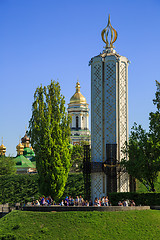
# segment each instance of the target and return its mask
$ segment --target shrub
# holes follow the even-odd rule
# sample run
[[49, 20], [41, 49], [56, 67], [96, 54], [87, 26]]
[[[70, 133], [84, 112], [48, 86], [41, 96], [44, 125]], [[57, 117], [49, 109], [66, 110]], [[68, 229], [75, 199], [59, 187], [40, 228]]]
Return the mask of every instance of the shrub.
[[12, 234], [8, 234], [6, 235], [0, 236], [0, 240], [16, 240], [16, 236], [15, 236]]
[[[5, 203], [9, 203], [13, 204], [23, 202], [30, 202], [34, 199], [38, 199], [42, 195], [39, 193], [38, 182], [38, 174], [28, 175], [30, 174], [22, 174], [18, 175], [6, 176], [0, 177], [0, 204]], [[73, 174], [69, 174], [67, 182], [64, 193], [62, 198], [69, 195], [76, 197], [76, 195], [80, 195], [84, 196], [83, 174], [79, 173], [71, 173]]]
[[109, 199], [113, 206], [119, 205], [118, 204], [119, 201], [123, 201], [128, 199], [129, 200], [134, 200], [136, 204], [136, 205], [149, 206], [154, 205], [152, 206], [159, 205], [160, 205], [160, 193], [139, 193], [128, 192], [124, 193], [110, 193], [109, 195]]
[[20, 174], [22, 175], [1, 176], [0, 179], [0, 203], [15, 203], [28, 201], [32, 201], [34, 196], [34, 199], [36, 199], [40, 196], [38, 188], [38, 176], [37, 174], [33, 175], [25, 174]]
[[20, 228], [20, 226], [21, 225], [17, 224], [11, 229], [16, 230]]

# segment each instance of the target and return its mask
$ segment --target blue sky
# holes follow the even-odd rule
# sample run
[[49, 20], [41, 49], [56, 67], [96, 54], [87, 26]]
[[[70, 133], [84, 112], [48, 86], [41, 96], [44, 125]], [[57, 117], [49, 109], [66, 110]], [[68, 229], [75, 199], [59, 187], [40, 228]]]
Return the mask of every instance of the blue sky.
[[160, 23], [160, 0], [143, 0], [139, 1], [117, 0], [96, 0], [67, 1], [41, 0], [0, 0], [0, 106], [0, 139], [3, 135], [4, 140], [4, 144], [7, 148], [7, 154], [16, 155], [16, 146], [19, 142], [19, 136], [24, 136], [25, 128], [28, 124], [30, 118], [34, 92], [37, 86], [50, 84], [51, 79], [59, 81], [62, 93], [65, 97], [67, 105], [74, 92], [77, 79], [78, 78], [81, 85], [81, 92], [86, 98], [88, 103], [90, 104], [91, 89], [89, 59], [103, 51], [104, 44], [101, 38], [101, 32], [105, 26], [106, 28], [109, 12], [111, 16], [111, 23], [118, 33], [118, 38], [114, 45], [116, 50], [119, 54], [127, 57], [132, 62], [129, 66], [129, 129], [135, 121], [148, 130], [148, 113], [156, 110], [152, 103], [156, 89], [155, 83], [155, 79], [160, 80], [160, 66], [159, 62], [160, 50], [160, 31], [159, 27]]

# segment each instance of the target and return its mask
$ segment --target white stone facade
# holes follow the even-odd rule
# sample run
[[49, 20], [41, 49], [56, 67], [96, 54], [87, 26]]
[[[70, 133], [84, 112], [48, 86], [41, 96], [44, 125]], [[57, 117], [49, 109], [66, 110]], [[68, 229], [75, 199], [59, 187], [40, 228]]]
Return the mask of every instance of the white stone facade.
[[[92, 133], [91, 140], [91, 162], [98, 162], [102, 163], [105, 162], [107, 158], [106, 153], [106, 144], [117, 144], [117, 160], [120, 161], [123, 157], [121, 150], [125, 143], [128, 139], [128, 58], [121, 56], [114, 51], [110, 52], [106, 50], [101, 54], [91, 59], [90, 63], [91, 67], [91, 129]], [[102, 172], [92, 172], [91, 175], [91, 196], [93, 200], [96, 197], [101, 197], [108, 194], [107, 187], [107, 176]], [[127, 173], [121, 173], [117, 175], [117, 192], [125, 192], [129, 191], [129, 182]]]

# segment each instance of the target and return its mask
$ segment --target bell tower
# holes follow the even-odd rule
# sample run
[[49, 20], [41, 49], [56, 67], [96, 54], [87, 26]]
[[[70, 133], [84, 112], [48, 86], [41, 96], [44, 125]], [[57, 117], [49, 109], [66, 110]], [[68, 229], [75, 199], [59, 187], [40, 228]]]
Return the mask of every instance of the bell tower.
[[73, 145], [78, 144], [80, 144], [81, 141], [87, 141], [90, 145], [90, 140], [89, 121], [89, 110], [88, 105], [86, 101], [86, 98], [81, 94], [80, 89], [80, 84], [77, 80], [76, 86], [76, 90], [75, 94], [71, 97], [70, 102], [68, 105], [68, 114], [70, 114], [72, 120], [71, 123], [71, 142]]
[[117, 31], [112, 26], [110, 20], [110, 15], [109, 15], [107, 27], [103, 29], [101, 35], [105, 45], [104, 51], [100, 54], [92, 58], [90, 62], [91, 68], [91, 141], [91, 195], [92, 199], [106, 195], [110, 192], [125, 192], [129, 191], [129, 180], [127, 172], [120, 172], [119, 163], [123, 157], [121, 150], [128, 138], [128, 64], [129, 62], [127, 58], [118, 54], [114, 49], [113, 43], [117, 40]]

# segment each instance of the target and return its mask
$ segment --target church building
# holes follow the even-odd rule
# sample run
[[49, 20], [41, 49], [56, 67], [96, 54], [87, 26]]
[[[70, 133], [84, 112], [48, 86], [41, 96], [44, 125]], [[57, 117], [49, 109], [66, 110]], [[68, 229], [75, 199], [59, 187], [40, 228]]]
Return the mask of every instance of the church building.
[[[21, 140], [21, 141], [16, 147], [17, 152], [17, 156], [12, 158], [15, 163], [16, 171], [17, 169], [17, 174], [32, 173], [36, 173], [36, 167], [35, 154], [33, 150], [32, 146], [30, 146], [30, 141], [28, 136], [27, 135], [27, 131], [25, 135]], [[3, 137], [2, 139], [2, 143], [0, 147], [0, 157], [4, 157], [5, 159], [6, 148], [3, 144]]]
[[77, 80], [76, 86], [76, 90], [75, 94], [71, 97], [70, 102], [68, 105], [68, 113], [71, 117], [71, 144], [76, 145], [76, 144], [80, 144], [81, 141], [87, 141], [90, 145], [91, 139], [91, 137], [89, 129], [89, 110], [88, 105], [90, 105], [86, 102], [86, 98], [81, 94], [80, 89], [80, 84]]

